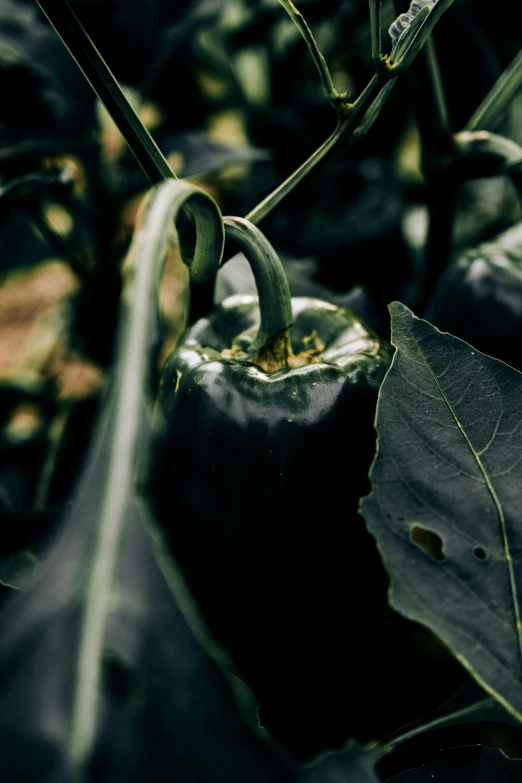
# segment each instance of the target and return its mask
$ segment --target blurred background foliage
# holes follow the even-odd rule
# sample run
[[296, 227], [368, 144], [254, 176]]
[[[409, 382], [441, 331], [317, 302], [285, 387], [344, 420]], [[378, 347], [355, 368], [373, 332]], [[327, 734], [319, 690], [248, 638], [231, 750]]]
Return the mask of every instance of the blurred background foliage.
[[[25, 584], [35, 574], [32, 552], [44, 538], [71, 494], [110, 366], [124, 255], [130, 241], [137, 208], [149, 185], [114, 125], [33, 1], [3, 0], [0, 6], [0, 371], [0, 576], [3, 584]], [[177, 174], [210, 192], [225, 214], [245, 215], [323, 142], [335, 126], [335, 114], [325, 99], [313, 62], [295, 26], [276, 0], [71, 0], [71, 5]], [[421, 171], [419, 136], [412, 111], [409, 80], [401, 77], [370, 133], [354, 147], [341, 146], [322, 168], [313, 172], [263, 223], [263, 229], [282, 257], [294, 295], [313, 295], [349, 307], [388, 337], [386, 304], [396, 298], [413, 305], [427, 226], [427, 187]], [[341, 732], [367, 741], [382, 736], [434, 707], [464, 679], [463, 671], [428, 632], [394, 616], [383, 599], [372, 615], [359, 617], [362, 648], [354, 664], [374, 679], [353, 693], [354, 707]], [[517, 53], [521, 42], [517, 25], [506, 24], [493, 0], [457, 0], [436, 28], [435, 40], [453, 129], [462, 128], [493, 83]], [[300, 0], [299, 4], [330, 67], [336, 89], [355, 99], [373, 75], [367, 0]], [[455, 251], [490, 238], [520, 218], [518, 201], [505, 177], [469, 181], [460, 189], [454, 236]], [[161, 301], [168, 332], [157, 369], [191, 317], [187, 272], [173, 250], [165, 269]], [[216, 301], [233, 292], [252, 292], [251, 274], [236, 256], [219, 274], [213, 295]], [[518, 96], [494, 129], [522, 144], [522, 96]], [[329, 738], [301, 741], [292, 734], [283, 738], [303, 757], [321, 749]], [[383, 30], [396, 18], [393, 2], [384, 0]], [[505, 747], [520, 741], [514, 731], [502, 738]], [[380, 597], [385, 596], [386, 582], [380, 573]]]

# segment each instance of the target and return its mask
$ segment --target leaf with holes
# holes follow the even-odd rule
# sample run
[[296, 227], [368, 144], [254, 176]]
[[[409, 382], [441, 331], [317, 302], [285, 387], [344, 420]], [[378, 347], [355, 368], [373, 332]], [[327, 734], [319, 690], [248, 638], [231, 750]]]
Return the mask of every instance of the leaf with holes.
[[378, 452], [371, 470], [372, 493], [362, 501], [362, 513], [379, 546], [391, 577], [390, 598], [393, 607], [409, 618], [422, 622], [440, 636], [477, 681], [517, 718], [522, 721], [522, 630], [520, 605], [522, 589], [522, 374], [503, 363], [476, 351], [466, 343], [415, 317], [402, 303], [390, 304], [393, 344], [398, 348], [381, 389], [377, 412]]

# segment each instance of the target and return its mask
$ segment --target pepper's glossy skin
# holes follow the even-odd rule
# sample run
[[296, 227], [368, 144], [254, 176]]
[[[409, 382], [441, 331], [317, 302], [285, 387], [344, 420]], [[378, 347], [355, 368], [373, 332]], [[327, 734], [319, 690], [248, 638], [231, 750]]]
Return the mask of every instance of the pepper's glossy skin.
[[369, 491], [368, 470], [375, 451], [374, 417], [378, 390], [391, 358], [391, 349], [349, 312], [309, 297], [292, 299], [294, 323], [290, 333], [295, 354], [304, 349], [303, 339], [315, 332], [325, 345], [314, 363], [267, 373], [249, 361], [222, 358], [220, 352], [234, 343], [246, 348], [259, 317], [257, 298], [239, 295], [225, 300], [211, 315], [190, 328], [164, 367], [159, 400], [159, 432], [151, 472], [151, 494], [157, 515], [169, 535], [171, 548], [215, 636], [229, 649], [239, 669], [261, 703], [261, 720], [303, 757], [345, 741], [354, 694], [362, 687], [349, 664], [354, 644], [353, 606], [365, 613], [385, 596], [385, 579], [377, 551], [357, 512], [359, 498]]
[[463, 339], [481, 351], [503, 361], [522, 371], [522, 223], [518, 223], [491, 241], [458, 255], [444, 273], [426, 310], [424, 317], [440, 329]]

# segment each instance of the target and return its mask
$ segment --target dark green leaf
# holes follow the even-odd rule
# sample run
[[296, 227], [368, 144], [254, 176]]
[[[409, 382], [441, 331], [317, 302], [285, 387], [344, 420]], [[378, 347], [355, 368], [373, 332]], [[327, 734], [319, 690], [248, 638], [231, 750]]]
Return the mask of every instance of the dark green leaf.
[[377, 415], [378, 452], [371, 470], [372, 494], [362, 501], [362, 513], [383, 554], [391, 579], [391, 605], [409, 618], [422, 622], [439, 635], [476, 679], [515, 716], [522, 721], [522, 626], [520, 614], [522, 531], [519, 523], [522, 481], [522, 447], [520, 436], [522, 409], [522, 375], [505, 364], [476, 351], [466, 343], [415, 317], [403, 304], [393, 303], [390, 307], [392, 319], [392, 341], [398, 350], [381, 389]]
[[342, 750], [328, 753], [324, 755], [312, 765], [305, 768], [299, 780], [300, 783], [379, 783], [374, 767], [379, 754], [377, 748], [365, 748], [352, 740]]
[[439, 751], [432, 756], [422, 767], [403, 772], [388, 779], [388, 783], [518, 783], [522, 778], [522, 761], [508, 759], [500, 749], [478, 746], [472, 746]]

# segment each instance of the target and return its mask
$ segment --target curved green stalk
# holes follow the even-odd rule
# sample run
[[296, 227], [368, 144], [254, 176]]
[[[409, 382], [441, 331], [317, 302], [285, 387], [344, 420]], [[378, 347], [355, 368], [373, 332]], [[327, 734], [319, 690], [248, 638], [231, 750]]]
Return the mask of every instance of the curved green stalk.
[[[77, 688], [72, 697], [73, 705], [71, 731], [68, 748], [73, 769], [82, 770], [90, 755], [95, 736], [101, 660], [107, 619], [110, 612], [119, 541], [125, 522], [125, 512], [134, 492], [134, 474], [138, 449], [143, 447], [140, 437], [143, 403], [149, 396], [150, 344], [158, 319], [158, 290], [161, 273], [170, 238], [172, 222], [185, 207], [193, 214], [197, 234], [187, 261], [197, 272], [198, 276], [215, 272], [220, 262], [223, 246], [223, 227], [219, 209], [209, 197], [186, 183], [170, 179], [151, 191], [140, 211], [130, 251], [129, 290], [124, 291], [124, 301], [129, 302], [119, 326], [120, 346], [114, 376], [113, 399], [109, 407], [112, 412], [109, 468], [101, 491], [102, 500], [98, 518], [98, 533], [92, 561], [87, 578], [86, 593], [77, 664]], [[106, 421], [101, 431], [102, 437], [110, 430]]]
[[272, 246], [258, 228], [246, 219], [235, 217], [224, 217], [225, 236], [234, 240], [246, 257], [253, 271], [259, 298], [260, 318], [260, 327], [249, 351], [255, 355], [264, 347], [269, 340], [292, 325], [293, 319], [291, 303], [291, 295], [285, 271], [280, 260]]

